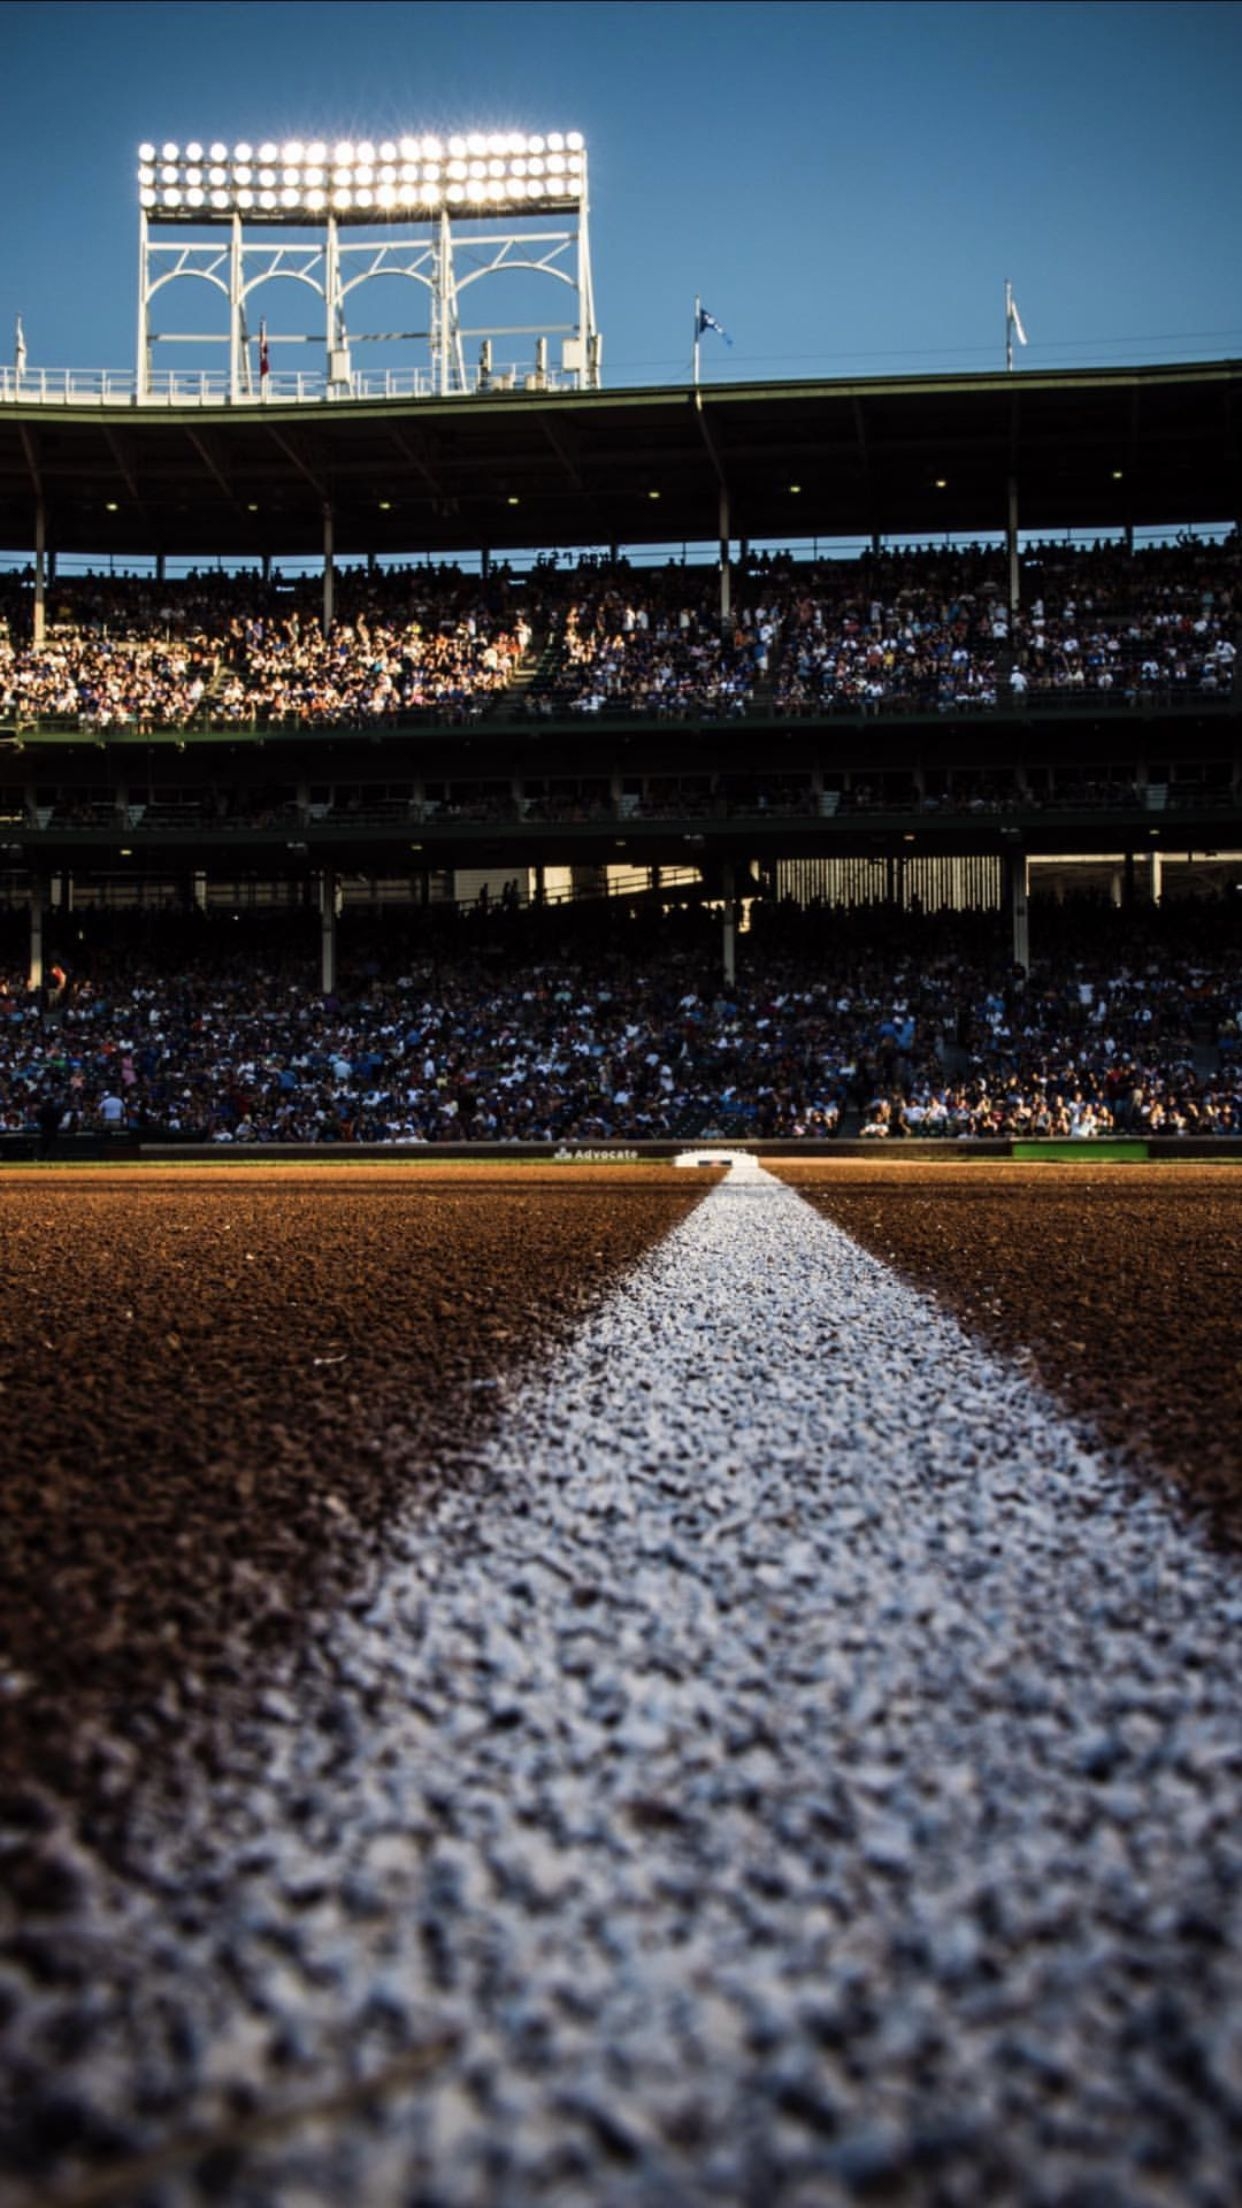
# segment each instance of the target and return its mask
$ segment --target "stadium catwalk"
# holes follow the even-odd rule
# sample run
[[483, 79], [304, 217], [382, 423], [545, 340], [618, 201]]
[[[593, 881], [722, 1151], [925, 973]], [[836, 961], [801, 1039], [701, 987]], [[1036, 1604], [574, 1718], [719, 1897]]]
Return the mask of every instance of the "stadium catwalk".
[[64, 2154], [54, 2188], [0, 2187], [3, 2200], [281, 2203], [606, 2204], [912, 2202], [1226, 2202], [1238, 2099], [1237, 1561], [1126, 1472], [1030, 1382], [798, 1197], [747, 1160], [629, 1270], [540, 1372], [483, 1387], [500, 1404], [473, 1475], [391, 1530], [366, 1586], [314, 1628], [325, 1660], [318, 1699], [274, 1675], [248, 1724], [245, 1777], [199, 1773], [172, 1818], [139, 1797], [131, 1840], [141, 1879], [93, 1869], [73, 1936], [90, 1970], [11, 2000], [8, 2032], [58, 2050], [62, 2104], [129, 2139], [128, 2152]]

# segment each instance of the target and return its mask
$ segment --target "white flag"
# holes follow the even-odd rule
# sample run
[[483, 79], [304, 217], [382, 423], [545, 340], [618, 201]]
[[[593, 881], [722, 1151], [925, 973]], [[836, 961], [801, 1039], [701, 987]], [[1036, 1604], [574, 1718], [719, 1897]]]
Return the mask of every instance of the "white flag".
[[1009, 304], [1010, 308], [1010, 315], [1014, 331], [1020, 343], [1025, 347], [1028, 342], [1021, 320], [1016, 302], [1011, 296]]
[[27, 355], [27, 349], [22, 322], [22, 318], [18, 314], [15, 325], [15, 365], [16, 373], [19, 378], [25, 373]]

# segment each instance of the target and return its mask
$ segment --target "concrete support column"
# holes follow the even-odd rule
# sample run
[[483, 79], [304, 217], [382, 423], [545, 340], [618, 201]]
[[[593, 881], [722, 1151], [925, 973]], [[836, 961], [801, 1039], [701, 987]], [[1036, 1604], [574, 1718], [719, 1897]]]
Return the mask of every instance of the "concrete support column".
[[264, 586], [270, 585], [272, 568], [271, 553], [266, 551], [261, 554], [260, 565], [261, 580]]
[[36, 872], [31, 877], [29, 895], [29, 955], [28, 984], [32, 991], [42, 990], [44, 983], [44, 942], [45, 884], [42, 875]]
[[35, 565], [33, 627], [33, 642], [36, 647], [42, 646], [45, 640], [46, 608], [46, 514], [44, 502], [41, 496], [36, 500], [35, 515]]
[[155, 567], [155, 579], [162, 584], [166, 579], [166, 554], [161, 551], [156, 554]]
[[1029, 863], [1025, 853], [1011, 855], [1007, 861], [1007, 866], [1012, 953], [1012, 963], [1029, 973], [1030, 965], [1029, 896]]
[[730, 514], [727, 490], [721, 485], [719, 496], [720, 584], [720, 617], [723, 628], [731, 618], [730, 536]]
[[1152, 905], [1161, 905], [1163, 890], [1163, 856], [1159, 849], [1153, 848], [1150, 854], [1150, 893]]
[[333, 514], [331, 504], [325, 503], [323, 511], [323, 615], [322, 626], [325, 637], [331, 633], [334, 619], [334, 535]]
[[732, 862], [725, 862], [722, 880], [724, 906], [723, 927], [723, 956], [722, 967], [724, 980], [729, 986], [734, 983], [736, 970], [735, 949], [736, 914], [735, 907], [735, 870]]
[[615, 765], [610, 771], [609, 784], [611, 809], [615, 817], [622, 817], [623, 781], [622, 770]]
[[545, 868], [541, 863], [534, 867], [533, 900], [537, 906], [544, 907], [546, 900], [546, 879]]
[[1011, 616], [1018, 612], [1020, 600], [1020, 580], [1018, 550], [1018, 485], [1016, 476], [1009, 476], [1007, 484], [1007, 516], [1008, 600]]
[[321, 944], [321, 991], [324, 996], [335, 994], [337, 970], [337, 946], [336, 877], [334, 868], [325, 868], [320, 880]]

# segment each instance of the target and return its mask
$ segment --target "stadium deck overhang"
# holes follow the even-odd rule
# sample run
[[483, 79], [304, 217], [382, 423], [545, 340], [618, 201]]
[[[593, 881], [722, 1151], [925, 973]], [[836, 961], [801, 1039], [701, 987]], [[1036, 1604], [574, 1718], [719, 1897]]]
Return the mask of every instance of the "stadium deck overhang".
[[671, 388], [568, 395], [524, 391], [460, 398], [156, 408], [35, 403], [0, 407], [0, 547], [17, 555], [33, 550], [37, 503], [42, 500], [49, 550], [85, 558], [290, 559], [323, 553], [325, 507], [331, 509], [336, 556], [448, 555], [527, 548], [703, 544], [719, 538], [723, 488], [731, 538], [783, 542], [1004, 532], [1011, 480], [1017, 487], [1019, 527], [1034, 533], [1236, 523], [1242, 515], [1242, 361], [1198, 365]]

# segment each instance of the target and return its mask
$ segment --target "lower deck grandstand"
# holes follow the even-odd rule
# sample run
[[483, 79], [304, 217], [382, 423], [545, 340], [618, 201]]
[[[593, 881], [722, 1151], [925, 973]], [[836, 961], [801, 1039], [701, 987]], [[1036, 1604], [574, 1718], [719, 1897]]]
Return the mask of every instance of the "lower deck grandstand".
[[1000, 913], [855, 912], [755, 903], [731, 983], [721, 977], [718, 920], [701, 907], [623, 901], [542, 910], [505, 898], [485, 909], [348, 915], [341, 923], [337, 986], [323, 991], [313, 916], [65, 914], [49, 936], [48, 979], [38, 993], [27, 989], [14, 915], [0, 992], [0, 1133], [54, 1141], [86, 1135], [258, 1145], [816, 1138], [1198, 1136], [1242, 1136], [1242, 903], [1234, 896], [1122, 911], [1084, 899], [1038, 908], [1039, 954], [1026, 974], [1011, 962]]

